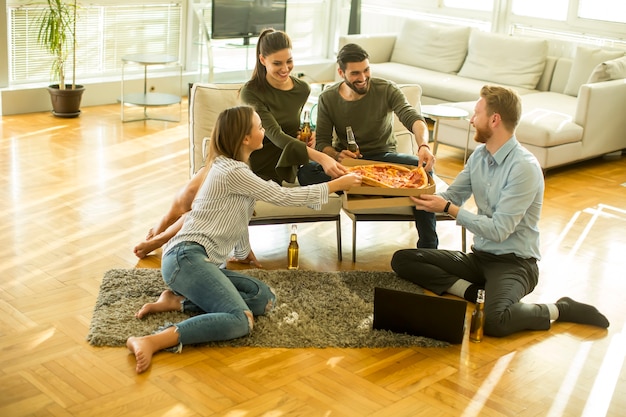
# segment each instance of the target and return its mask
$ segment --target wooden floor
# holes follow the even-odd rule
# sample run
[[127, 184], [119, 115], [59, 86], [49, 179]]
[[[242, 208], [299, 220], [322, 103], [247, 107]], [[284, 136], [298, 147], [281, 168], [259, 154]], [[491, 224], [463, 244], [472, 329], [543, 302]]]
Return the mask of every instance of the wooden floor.
[[[121, 124], [118, 105], [86, 108], [78, 119], [56, 119], [48, 113], [3, 117], [0, 126], [0, 207], [2, 219], [0, 234], [0, 416], [552, 416], [626, 416], [626, 333], [626, 157], [596, 160], [549, 172], [541, 229], [543, 256], [540, 285], [525, 301], [552, 302], [564, 294], [598, 305], [611, 321], [609, 330], [557, 322], [550, 331], [525, 332], [502, 339], [487, 338], [480, 345], [467, 342], [450, 348], [324, 349], [186, 348], [182, 354], [161, 353], [155, 356], [151, 370], [139, 376], [134, 373], [134, 360], [125, 348], [92, 348], [85, 340], [102, 276], [110, 268], [159, 267], [159, 253], [139, 262], [131, 250], [163, 213], [189, 174], [186, 116], [181, 123], [152, 121]], [[409, 223], [359, 223], [358, 263], [351, 264], [351, 220], [343, 218], [343, 263], [336, 260], [333, 224], [300, 225], [301, 268], [309, 270], [389, 270], [390, 255], [397, 249], [415, 246], [415, 228]], [[285, 268], [289, 225], [251, 227], [252, 247], [267, 269]], [[461, 167], [462, 152], [441, 146], [437, 165], [439, 174], [454, 175]], [[442, 248], [460, 248], [460, 230], [451, 221], [439, 224]]]

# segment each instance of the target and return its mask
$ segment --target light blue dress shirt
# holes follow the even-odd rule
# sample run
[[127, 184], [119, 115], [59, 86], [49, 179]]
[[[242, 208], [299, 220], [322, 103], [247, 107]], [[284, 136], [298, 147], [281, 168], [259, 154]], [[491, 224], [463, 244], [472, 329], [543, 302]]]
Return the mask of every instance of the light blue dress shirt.
[[513, 136], [492, 156], [484, 145], [479, 145], [469, 158], [465, 167], [445, 192], [439, 194], [460, 208], [473, 194], [477, 209], [477, 214], [461, 208], [457, 216], [457, 224], [464, 226], [474, 235], [474, 250], [496, 254], [504, 254], [513, 253], [519, 257], [540, 259], [540, 236], [538, 228], [544, 192], [544, 180], [542, 170], [535, 156], [525, 148]]

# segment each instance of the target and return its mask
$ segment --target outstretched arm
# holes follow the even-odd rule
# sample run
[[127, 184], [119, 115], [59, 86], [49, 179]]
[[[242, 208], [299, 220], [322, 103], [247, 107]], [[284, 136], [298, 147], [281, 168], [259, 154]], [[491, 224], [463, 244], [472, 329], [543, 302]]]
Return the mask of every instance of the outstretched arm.
[[154, 227], [150, 229], [144, 241], [135, 246], [134, 252], [137, 257], [143, 258], [166, 243], [179, 231], [182, 226], [182, 218], [186, 213], [190, 211], [194, 199], [208, 172], [207, 166], [201, 168], [181, 190], [177, 194], [168, 211]]

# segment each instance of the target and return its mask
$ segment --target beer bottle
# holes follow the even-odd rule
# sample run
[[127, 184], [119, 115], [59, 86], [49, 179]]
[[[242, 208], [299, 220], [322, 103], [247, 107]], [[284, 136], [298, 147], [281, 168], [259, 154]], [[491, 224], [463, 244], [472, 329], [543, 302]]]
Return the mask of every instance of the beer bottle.
[[311, 121], [310, 116], [310, 112], [308, 111], [304, 111], [303, 120], [302, 126], [300, 130], [300, 140], [306, 143], [311, 139], [312, 133], [310, 121]]
[[354, 134], [351, 126], [347, 126], [346, 129], [346, 133], [348, 149], [351, 153], [352, 152], [358, 156], [360, 155], [359, 148], [359, 147], [355, 139], [355, 135]]
[[485, 300], [485, 290], [479, 288], [476, 303], [475, 308], [472, 314], [471, 319], [470, 333], [469, 334], [470, 341], [478, 343], [482, 341], [484, 328], [485, 316], [484, 306]]
[[299, 246], [297, 240], [297, 227], [294, 223], [292, 226], [292, 232], [290, 238], [290, 242], [288, 248], [288, 270], [297, 270], [299, 267]]

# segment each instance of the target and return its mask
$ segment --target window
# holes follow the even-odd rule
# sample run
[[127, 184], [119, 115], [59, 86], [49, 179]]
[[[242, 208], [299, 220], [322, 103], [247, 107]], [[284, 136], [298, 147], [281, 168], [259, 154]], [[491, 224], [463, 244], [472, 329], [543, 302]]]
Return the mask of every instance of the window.
[[578, 17], [588, 19], [589, 19], [620, 23], [626, 23], [626, 2], [623, 0], [579, 0]]
[[572, 14], [581, 19], [595, 20], [607, 22], [626, 23], [626, 3], [622, 0], [580, 0], [576, 2], [571, 2], [568, 0], [553, 0], [549, 1], [541, 0], [513, 0], [512, 10], [514, 15], [564, 21], [568, 21], [568, 9], [572, 8], [576, 11]]
[[472, 10], [481, 11], [491, 11], [494, 5], [494, 0], [443, 0], [443, 5], [446, 7], [452, 8]]
[[552, 0], [548, 1], [542, 0], [521, 0], [517, 1], [513, 0], [512, 11], [514, 15], [538, 18], [565, 21], [567, 18], [569, 0]]
[[[79, 15], [77, 31], [77, 78], [81, 79], [117, 75], [121, 69], [121, 56], [133, 53], [149, 53], [166, 54], [180, 57], [181, 45], [181, 23], [182, 7], [180, 3], [160, 0], [148, 3], [139, 1], [128, 2], [100, 1], [79, 8]], [[9, 83], [13, 85], [18, 84], [51, 81], [50, 71], [52, 58], [38, 46], [36, 21], [41, 11], [41, 5], [23, 2], [23, 6], [9, 0], [8, 7], [9, 47]]]

